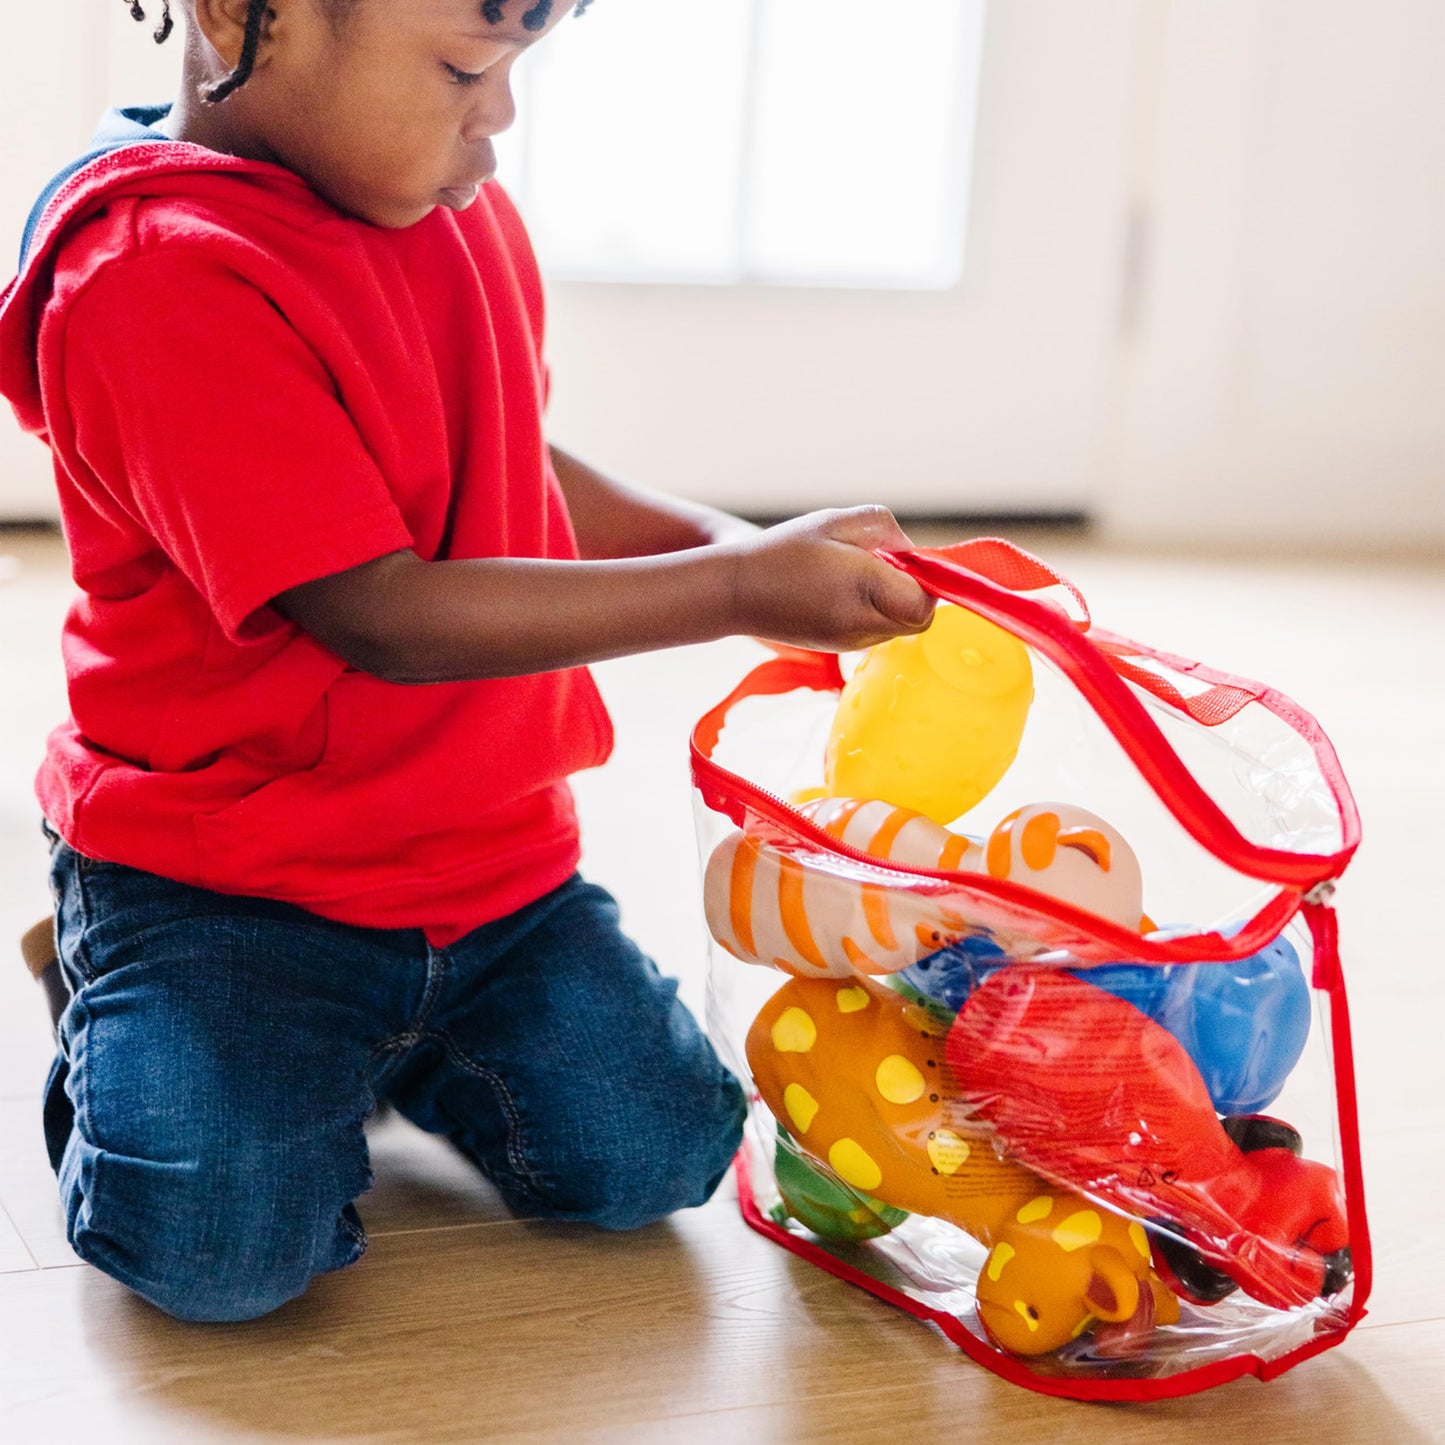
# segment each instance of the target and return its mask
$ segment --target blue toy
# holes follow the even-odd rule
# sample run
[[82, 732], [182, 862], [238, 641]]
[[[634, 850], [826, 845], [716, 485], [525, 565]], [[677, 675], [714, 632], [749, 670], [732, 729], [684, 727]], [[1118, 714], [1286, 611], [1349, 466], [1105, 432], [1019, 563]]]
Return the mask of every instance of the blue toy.
[[[1124, 1000], [1166, 1029], [1179, 1041], [1199, 1070], [1218, 1114], [1230, 1115], [1259, 1113], [1276, 1098], [1303, 1051], [1310, 1027], [1310, 991], [1294, 947], [1282, 936], [1244, 961], [1152, 966], [1112, 963], [1074, 972], [1074, 976]], [[896, 976], [910, 990], [956, 1014], [978, 984], [1007, 963], [1002, 950], [987, 936], [976, 936], [947, 947]]]

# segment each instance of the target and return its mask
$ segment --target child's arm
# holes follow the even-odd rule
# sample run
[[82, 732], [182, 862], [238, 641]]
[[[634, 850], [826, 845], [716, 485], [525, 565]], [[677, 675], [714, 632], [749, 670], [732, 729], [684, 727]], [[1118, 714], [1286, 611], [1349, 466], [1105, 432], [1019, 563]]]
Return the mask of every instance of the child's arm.
[[420, 683], [508, 676], [566, 668], [623, 655], [744, 633], [802, 647], [833, 650], [858, 648], [927, 626], [933, 603], [917, 584], [872, 554], [874, 549], [905, 549], [912, 545], [886, 508], [865, 508], [813, 513], [737, 540], [651, 556], [602, 561], [487, 559], [426, 562], [408, 549], [284, 591], [272, 605], [352, 665], [393, 682]]
[[549, 450], [584, 560], [656, 555], [745, 537], [759, 530], [750, 523], [714, 508], [624, 484], [606, 476], [554, 445]]

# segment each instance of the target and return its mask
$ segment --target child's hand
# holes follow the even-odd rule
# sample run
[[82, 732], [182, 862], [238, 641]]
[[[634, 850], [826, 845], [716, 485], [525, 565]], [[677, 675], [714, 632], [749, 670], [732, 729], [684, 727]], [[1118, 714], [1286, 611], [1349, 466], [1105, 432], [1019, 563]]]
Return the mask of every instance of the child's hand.
[[824, 651], [848, 651], [870, 646], [897, 635], [923, 631], [932, 619], [934, 600], [915, 581], [872, 554], [876, 549], [907, 550], [913, 545], [884, 506], [864, 506], [851, 509], [813, 512], [728, 546], [736, 555], [734, 598], [739, 631], [789, 645]]

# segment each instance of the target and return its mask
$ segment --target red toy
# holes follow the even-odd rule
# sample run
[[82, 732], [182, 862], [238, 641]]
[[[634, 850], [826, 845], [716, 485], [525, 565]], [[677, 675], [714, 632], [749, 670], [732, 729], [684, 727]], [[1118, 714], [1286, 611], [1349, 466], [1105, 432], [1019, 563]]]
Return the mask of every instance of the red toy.
[[1058, 969], [1020, 964], [999, 971], [972, 994], [947, 1034], [946, 1056], [964, 1095], [996, 1129], [1013, 1157], [1039, 1173], [1150, 1221], [1156, 1267], [1178, 1294], [1201, 1303], [1214, 1303], [1236, 1285], [1264, 1304], [1286, 1309], [1339, 1291], [1350, 1277], [1349, 1241], [1341, 1181], [1331, 1167], [1297, 1157], [1299, 1138], [1290, 1127], [1258, 1115], [1219, 1121], [1197, 1068], [1174, 1036], [1129, 1004]]

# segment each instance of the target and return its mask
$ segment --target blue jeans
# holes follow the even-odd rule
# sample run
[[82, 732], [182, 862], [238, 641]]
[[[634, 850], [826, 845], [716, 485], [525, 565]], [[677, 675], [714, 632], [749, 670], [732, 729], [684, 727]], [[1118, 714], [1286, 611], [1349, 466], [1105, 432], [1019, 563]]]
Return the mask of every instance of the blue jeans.
[[332, 923], [288, 904], [211, 893], [126, 867], [93, 861], [56, 842], [52, 866], [62, 963], [72, 992], [46, 1094], [45, 1129], [75, 1252], [172, 1315], [195, 1321], [258, 1317], [301, 1293], [314, 1275], [351, 1264], [366, 1244], [354, 1201], [372, 1182], [363, 1123], [382, 1097], [423, 1129], [445, 1135], [486, 1174], [518, 1215], [628, 1229], [708, 1199], [740, 1142], [743, 1094], [655, 966], [620, 932], [613, 898], [576, 877], [539, 901], [444, 948], [431, 948], [419, 931], [375, 931]]

